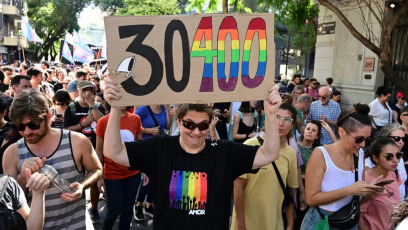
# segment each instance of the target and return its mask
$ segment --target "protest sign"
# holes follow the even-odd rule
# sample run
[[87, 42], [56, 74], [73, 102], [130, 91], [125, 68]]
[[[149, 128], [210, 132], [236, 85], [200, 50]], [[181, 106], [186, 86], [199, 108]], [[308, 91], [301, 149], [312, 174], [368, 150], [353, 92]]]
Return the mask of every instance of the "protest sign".
[[194, 103], [221, 102], [259, 100], [265, 99], [268, 93], [268, 89], [273, 85], [275, 64], [274, 25], [273, 14], [201, 14], [199, 15], [153, 16], [115, 16], [105, 17], [105, 25], [107, 37], [107, 47], [110, 75], [116, 82], [120, 83], [122, 98], [118, 101], [114, 101], [115, 105], [140, 105]]

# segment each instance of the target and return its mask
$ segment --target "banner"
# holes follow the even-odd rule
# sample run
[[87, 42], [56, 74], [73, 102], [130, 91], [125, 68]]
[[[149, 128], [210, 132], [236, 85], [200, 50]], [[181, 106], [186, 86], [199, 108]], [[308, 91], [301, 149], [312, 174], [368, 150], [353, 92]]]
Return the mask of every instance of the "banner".
[[115, 16], [105, 17], [105, 27], [109, 60], [110, 77], [120, 84], [122, 97], [115, 105], [141, 105], [220, 102], [262, 100], [267, 97], [269, 88], [274, 84], [275, 55], [273, 14], [204, 14], [200, 15], [152, 16]]

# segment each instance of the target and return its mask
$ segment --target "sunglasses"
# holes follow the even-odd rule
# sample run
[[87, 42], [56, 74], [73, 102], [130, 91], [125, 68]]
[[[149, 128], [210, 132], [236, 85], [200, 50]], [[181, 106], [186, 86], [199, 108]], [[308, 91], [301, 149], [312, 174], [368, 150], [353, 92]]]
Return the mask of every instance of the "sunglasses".
[[389, 161], [390, 161], [394, 159], [394, 157], [398, 160], [400, 160], [402, 158], [403, 154], [402, 152], [398, 152], [394, 155], [395, 154], [391, 153], [380, 154], [380, 156], [384, 156], [388, 162]]
[[26, 127], [27, 127], [31, 130], [36, 130], [40, 129], [41, 123], [42, 122], [37, 123], [31, 122], [30, 123], [24, 124], [18, 124], [16, 125], [19, 132], [20, 131], [25, 131]]
[[398, 142], [402, 140], [403, 138], [404, 137], [396, 136], [387, 136], [392, 139], [396, 142]]
[[61, 106], [65, 106], [67, 104], [65, 103], [57, 103], [54, 105]]
[[182, 125], [186, 128], [192, 131], [196, 129], [197, 128], [200, 130], [198, 131], [203, 131], [208, 129], [210, 125], [209, 122], [202, 122], [198, 124], [195, 123], [190, 121], [182, 120], [180, 121], [182, 121]]
[[316, 85], [317, 85], [317, 83], [311, 83], [309, 84]]
[[321, 96], [319, 95], [318, 97], [323, 99], [324, 100], [328, 97], [324, 96]]
[[361, 136], [357, 137], [352, 136], [349, 132], [344, 129], [346, 133], [350, 136], [355, 140], [355, 144], [359, 144], [367, 140], [368, 139]]

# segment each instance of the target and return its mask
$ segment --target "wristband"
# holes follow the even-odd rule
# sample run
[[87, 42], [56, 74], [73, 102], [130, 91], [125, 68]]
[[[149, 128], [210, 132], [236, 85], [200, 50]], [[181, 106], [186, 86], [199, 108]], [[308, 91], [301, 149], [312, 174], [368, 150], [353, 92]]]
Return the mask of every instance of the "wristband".
[[249, 134], [246, 134], [246, 139], [249, 139]]
[[82, 129], [86, 128], [81, 124], [81, 121], [79, 124]]

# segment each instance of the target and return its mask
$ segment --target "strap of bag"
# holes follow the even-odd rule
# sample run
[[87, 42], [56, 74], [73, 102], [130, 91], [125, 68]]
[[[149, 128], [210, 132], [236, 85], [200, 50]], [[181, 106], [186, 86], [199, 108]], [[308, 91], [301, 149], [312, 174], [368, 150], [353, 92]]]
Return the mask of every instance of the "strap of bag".
[[286, 188], [285, 190], [285, 186], [282, 179], [279, 171], [275, 163], [276, 162], [272, 162], [272, 165], [276, 173], [277, 177], [279, 181], [279, 185], [280, 184], [284, 194], [285, 194]]
[[[272, 162], [272, 165], [274, 169], [278, 179], [279, 183], [280, 184], [284, 194], [285, 194], [286, 188], [285, 190], [285, 186], [282, 179], [279, 171], [275, 163], [276, 162]], [[260, 144], [261, 145], [262, 145], [264, 141], [258, 134], [257, 139]]]
[[151, 106], [147, 106], [149, 112], [157, 128], [159, 125], [150, 107]]
[[[3, 182], [2, 187], [0, 193], [0, 203], [2, 202], [3, 198], [3, 196], [7, 187], [7, 185], [10, 179], [10, 176], [6, 175], [2, 175], [4, 176], [1, 176], [1, 178], [0, 182]], [[6, 179], [5, 180], [2, 178], [6, 177]]]

